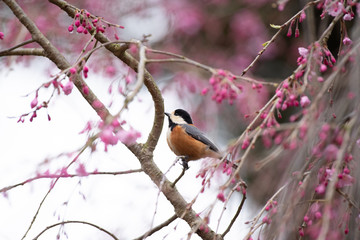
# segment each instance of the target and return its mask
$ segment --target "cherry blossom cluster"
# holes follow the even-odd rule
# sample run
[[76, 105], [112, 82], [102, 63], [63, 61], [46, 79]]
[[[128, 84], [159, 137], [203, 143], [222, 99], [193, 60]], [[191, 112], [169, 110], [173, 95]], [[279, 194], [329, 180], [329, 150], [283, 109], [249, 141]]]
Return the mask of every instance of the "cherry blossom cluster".
[[75, 16], [71, 25], [69, 25], [68, 30], [69, 32], [73, 32], [75, 26], [76, 28], [76, 32], [79, 33], [87, 34], [88, 32], [93, 30], [93, 25], [96, 29], [96, 32], [105, 32], [105, 28], [104, 26], [100, 24], [98, 25], [99, 20], [98, 18], [94, 19], [90, 19], [91, 15], [88, 11], [81, 11], [79, 14], [79, 12], [75, 14]]
[[[324, 124], [321, 129], [318, 135], [319, 139], [318, 143], [313, 147], [312, 152], [313, 156], [317, 159], [324, 159], [327, 163], [319, 169], [317, 173], [317, 183], [314, 191], [316, 195], [320, 197], [325, 196], [329, 183], [334, 177], [335, 172], [334, 163], [338, 157], [338, 153], [343, 142], [343, 137], [344, 131], [338, 127], [333, 127], [329, 124]], [[313, 202], [303, 219], [304, 223], [299, 229], [299, 235], [302, 236], [308, 235], [312, 238], [317, 238], [321, 229], [321, 223], [324, 210], [323, 202]], [[341, 190], [346, 187], [352, 186], [356, 180], [351, 175], [351, 166], [353, 158], [352, 154], [346, 154], [342, 160], [340, 170], [337, 174], [335, 187], [337, 190]], [[337, 211], [341, 212], [340, 210], [340, 203], [343, 200], [335, 199], [332, 205], [332, 209], [333, 213], [330, 218], [335, 218], [337, 215]], [[344, 216], [345, 224], [344, 234], [348, 234], [348, 225], [349, 217]], [[339, 235], [339, 231], [333, 232], [331, 234]], [[304, 183], [300, 180], [299, 185], [300, 186]]]
[[[210, 187], [211, 185], [211, 179], [213, 179], [214, 175], [217, 174], [223, 174], [230, 177], [233, 172], [233, 169], [234, 165], [230, 162], [228, 163], [224, 161], [219, 167], [218, 164], [218, 160], [212, 159], [209, 158], [210, 161], [203, 161], [204, 167], [203, 165], [196, 176], [196, 178], [200, 177], [203, 179], [202, 182], [202, 187], [200, 192], [202, 193], [204, 192], [206, 187]], [[235, 185], [234, 190], [235, 191], [240, 192], [244, 195], [246, 195], [246, 186], [240, 182], [243, 182], [235, 177], [231, 179], [231, 184]], [[223, 188], [220, 188], [220, 189], [217, 195], [217, 199], [222, 202], [226, 201], [225, 193]], [[239, 182], [236, 181], [241, 181]]]
[[[228, 100], [229, 104], [233, 104], [236, 99], [238, 94], [243, 91], [243, 86], [235, 82], [236, 77], [231, 73], [227, 71], [220, 69], [218, 69], [215, 75], [214, 73], [209, 80], [210, 85], [213, 92], [212, 99], [216, 102], [220, 104], [221, 103], [225, 100]], [[257, 89], [258, 90], [262, 88], [262, 84], [253, 84], [253, 89]], [[207, 87], [202, 90], [201, 94], [203, 95], [207, 94], [207, 93], [210, 89], [211, 88]]]
[[0, 31], [0, 40], [3, 40], [4, 38], [4, 33]]
[[[326, 160], [328, 164], [324, 167], [320, 168], [318, 174], [318, 181], [319, 183], [315, 189], [316, 193], [321, 194], [325, 193], [327, 185], [334, 172], [332, 164], [336, 159], [338, 154], [339, 149], [343, 142], [343, 130], [338, 128], [332, 129], [329, 124], [324, 124], [321, 128], [319, 135], [319, 142], [313, 147], [312, 152], [313, 155], [319, 158], [322, 158]], [[353, 158], [351, 154], [346, 154], [345, 158], [343, 163], [342, 172], [338, 174], [338, 180], [336, 184], [336, 188], [342, 188], [346, 186], [350, 186], [354, 183], [354, 178], [350, 174], [350, 164]]]
[[[322, 73], [326, 72], [328, 68], [328, 67], [332, 68], [336, 62], [335, 58], [326, 46], [321, 46], [317, 41], [314, 45], [312, 54], [311, 59], [315, 61], [314, 63], [309, 63], [319, 66], [318, 70]], [[301, 47], [297, 50], [299, 50], [300, 57], [297, 60], [298, 65], [300, 65], [308, 63], [309, 53], [309, 51], [310, 47], [306, 48]], [[303, 75], [303, 70], [302, 70], [298, 72], [296, 74], [297, 79]], [[317, 81], [321, 82], [323, 81], [323, 77], [318, 77]], [[312, 73], [309, 77], [311, 78], [312, 75], [316, 76], [315, 72], [312, 71]]]
[[[74, 84], [72, 79], [72, 75], [76, 73], [78, 69], [74, 68], [69, 69], [70, 74], [69, 78], [64, 75], [63, 75], [62, 79], [58, 76], [48, 82], [45, 83], [40, 86], [35, 92], [35, 96], [33, 100], [31, 101], [30, 106], [33, 110], [31, 113], [30, 121], [32, 122], [35, 117], [36, 119], [37, 115], [37, 111], [43, 108], [47, 108], [54, 93], [56, 92], [60, 95], [62, 91], [65, 95], [67, 95], [71, 94]], [[47, 101], [42, 101], [44, 102], [39, 103], [39, 92], [41, 88], [45, 88], [46, 89], [50, 87], [51, 85], [53, 88], [53, 93]], [[30, 113], [27, 113], [23, 114], [19, 117], [18, 122], [24, 122], [26, 116], [30, 115]], [[89, 95], [89, 89], [87, 85], [84, 85], [82, 90], [85, 95]], [[87, 66], [85, 66], [81, 69], [83, 69], [83, 73], [87, 78], [87, 74], [89, 70]], [[48, 113], [48, 120], [50, 121], [51, 119], [50, 115]]]
[[[24, 123], [25, 119], [25, 117], [31, 115], [29, 121], [32, 122], [37, 116], [37, 111], [43, 108], [47, 108], [48, 106], [48, 102], [45, 102], [45, 101], [39, 104], [38, 99], [38, 91], [37, 89], [35, 97], [31, 102], [30, 104], [32, 111], [28, 113], [22, 114], [19, 118], [17, 122], [20, 123], [18, 122]], [[48, 113], [48, 119], [50, 122], [51, 118], [50, 115]]]
[[262, 222], [265, 224], [270, 224], [272, 220], [271, 218], [277, 213], [277, 201], [273, 200], [269, 200], [265, 207], [265, 209], [266, 215], [262, 218]]
[[[32, 120], [37, 117], [37, 111], [43, 108], [47, 108], [52, 97], [55, 92], [59, 92], [57, 93], [60, 94], [61, 90], [67, 95], [71, 92], [72, 87], [73, 86], [68, 84], [64, 85], [59, 81], [56, 78], [52, 80], [41, 85], [35, 92], [35, 96], [33, 100], [31, 101], [30, 105], [31, 109], [33, 109], [31, 112], [23, 114], [19, 117], [18, 122], [22, 122], [22, 124], [25, 120], [25, 117], [31, 114], [30, 121], [30, 122], [34, 121]], [[47, 101], [42, 101], [44, 102], [39, 103], [39, 91], [42, 87], [47, 88], [51, 87], [49, 86], [53, 86], [54, 90], [53, 89], [53, 93]], [[50, 115], [48, 113], [48, 119], [50, 122], [51, 118]]]
[[[234, 75], [229, 72], [220, 69], [215, 73], [217, 74], [213, 74], [209, 80], [209, 82], [213, 91], [212, 100], [213, 100], [220, 104], [223, 100], [228, 100], [229, 104], [233, 104], [234, 100], [236, 100], [238, 92], [240, 91], [241, 92], [243, 88], [241, 85], [235, 83], [234, 81], [236, 78]], [[209, 88], [204, 88], [200, 94], [205, 95], [209, 90]]]
[[[106, 28], [106, 26], [115, 26], [123, 29], [125, 27], [118, 25], [111, 24], [109, 23], [105, 23], [103, 19], [92, 15], [87, 11], [85, 10], [80, 10], [80, 11], [76, 13], [72, 23], [69, 25], [68, 30], [69, 32], [73, 32], [75, 27], [76, 28], [76, 32], [79, 33], [87, 34], [91, 31], [95, 29], [97, 34], [99, 32], [104, 33]], [[118, 36], [115, 34], [116, 39], [118, 40]]]
[[[295, 82], [294, 81], [290, 87], [289, 80], [285, 80], [277, 89], [276, 91], [276, 95], [278, 99], [276, 103], [276, 108], [283, 111], [289, 108], [290, 107], [296, 107], [300, 106], [303, 108], [305, 108], [311, 104], [311, 102], [308, 96], [304, 95], [300, 97], [300, 100], [297, 92], [297, 88], [299, 84]], [[281, 117], [280, 114], [279, 117]]]
[[105, 151], [108, 151], [108, 145], [112, 146], [116, 145], [119, 141], [126, 145], [131, 145], [135, 144], [137, 139], [141, 137], [141, 133], [130, 126], [128, 131], [124, 129], [125, 124], [126, 126], [126, 121], [119, 121], [116, 117], [108, 124], [102, 121], [98, 124], [93, 124], [95, 123], [88, 122], [85, 127], [80, 133], [90, 133], [94, 129], [100, 130], [99, 135], [99, 139], [104, 143], [105, 147]]
[[[311, 239], [317, 239], [321, 231], [323, 218], [324, 207], [321, 201], [316, 201], [311, 205], [303, 218], [303, 222], [302, 226], [298, 230], [298, 234], [302, 237], [307, 236]], [[331, 223], [330, 223], [333, 227], [330, 228], [327, 234], [327, 239], [344, 239], [344, 237], [338, 229], [343, 229], [343, 234], [347, 235], [349, 232], [349, 225], [350, 213], [346, 210], [344, 214], [341, 210], [341, 200], [335, 199], [333, 204], [331, 218]]]
[[306, 17], [305, 11], [302, 11], [300, 15], [291, 21], [288, 29], [287, 36], [287, 37], [291, 37], [293, 34], [293, 27], [295, 24], [295, 29], [294, 34], [295, 38], [298, 38], [300, 35], [299, 27], [299, 23], [302, 23], [303, 21]]
[[347, 21], [349, 21], [353, 19], [355, 15], [351, 7], [350, 10], [346, 12], [346, 6], [352, 6], [350, 7], [356, 6], [359, 7], [360, 5], [356, 1], [350, 0], [345, 1], [343, 0], [325, 0], [320, 2], [317, 6], [318, 9], [323, 9], [321, 16], [323, 18], [325, 17], [325, 13], [333, 17], [337, 17], [340, 14], [344, 13], [343, 19]]
[[[60, 177], [64, 178], [69, 177], [72, 175], [68, 172], [69, 170], [69, 166], [65, 167], [63, 167], [58, 169], [54, 172], [50, 172], [50, 170], [48, 169], [44, 172], [37, 172], [36, 177], [37, 178], [56, 178]], [[85, 165], [82, 163], [77, 161], [78, 159], [77, 157], [72, 161], [77, 163], [77, 165], [75, 169], [75, 172], [77, 176], [88, 176], [90, 173], [90, 172], [87, 171]], [[91, 173], [97, 173], [98, 171], [96, 170], [92, 172]], [[53, 185], [53, 183], [50, 184]]]
[[289, 136], [290, 132], [291, 131], [286, 131], [280, 132], [276, 129], [272, 127], [271, 128], [267, 128], [263, 131], [261, 140], [262, 140], [263, 145], [267, 148], [270, 148], [274, 145], [272, 144], [279, 145], [283, 145], [281, 146], [285, 149], [295, 149], [297, 145], [295, 139], [289, 142], [283, 140], [285, 139]]

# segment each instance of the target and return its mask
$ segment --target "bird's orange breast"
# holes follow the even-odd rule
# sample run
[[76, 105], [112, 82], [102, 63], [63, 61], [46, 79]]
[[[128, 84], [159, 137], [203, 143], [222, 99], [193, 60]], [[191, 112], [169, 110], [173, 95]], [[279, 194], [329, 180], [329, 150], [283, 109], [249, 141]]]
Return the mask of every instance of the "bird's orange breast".
[[169, 146], [174, 153], [178, 156], [188, 156], [187, 160], [195, 160], [206, 157], [218, 157], [219, 154], [209, 149], [209, 146], [195, 139], [186, 133], [184, 129], [178, 125], [173, 128], [173, 130], [168, 133], [167, 140]]

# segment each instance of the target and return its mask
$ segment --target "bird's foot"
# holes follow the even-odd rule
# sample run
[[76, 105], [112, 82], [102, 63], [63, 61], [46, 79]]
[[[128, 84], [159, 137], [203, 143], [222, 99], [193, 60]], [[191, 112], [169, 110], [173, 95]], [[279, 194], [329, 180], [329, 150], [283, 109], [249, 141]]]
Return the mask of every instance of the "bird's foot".
[[178, 160], [179, 159], [181, 160], [181, 164], [185, 170], [189, 169], [188, 162], [188, 156], [178, 156]]

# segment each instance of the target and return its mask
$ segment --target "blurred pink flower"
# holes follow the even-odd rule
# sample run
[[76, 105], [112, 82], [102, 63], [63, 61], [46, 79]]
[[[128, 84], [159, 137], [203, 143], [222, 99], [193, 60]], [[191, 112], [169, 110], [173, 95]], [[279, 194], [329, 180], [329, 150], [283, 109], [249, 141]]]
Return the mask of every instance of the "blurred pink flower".
[[178, 2], [172, 6], [174, 10], [175, 17], [174, 26], [175, 29], [184, 33], [188, 35], [193, 35], [199, 32], [199, 30], [203, 27], [204, 21], [204, 17], [202, 11], [197, 9], [194, 5], [190, 6], [186, 6], [186, 4]]
[[330, 3], [327, 9], [326, 9], [329, 15], [333, 16], [334, 17], [338, 16], [339, 14], [343, 12], [344, 9], [345, 11], [343, 4], [339, 1], [337, 2], [330, 2]]
[[302, 96], [300, 102], [300, 104], [303, 108], [308, 106], [308, 104], [309, 106], [311, 102], [307, 96]]
[[223, 192], [221, 191], [217, 196], [217, 197], [220, 201], [225, 202], [225, 200], [226, 200]]
[[352, 40], [348, 37], [345, 37], [343, 40], [343, 44], [346, 45], [351, 45], [352, 44]]
[[344, 15], [343, 18], [345, 21], [351, 21], [353, 19], [353, 15], [349, 13], [348, 13]]
[[66, 85], [63, 87], [63, 92], [64, 90], [65, 95], [69, 95], [72, 91], [73, 87], [74, 86], [72, 81], [68, 81]]
[[31, 108], [32, 108], [36, 107], [38, 103], [38, 99], [37, 96], [32, 100], [31, 104]]
[[111, 126], [107, 126], [101, 131], [100, 136], [101, 141], [107, 146], [108, 145], [113, 145], [117, 144], [118, 140], [119, 140], [118, 136], [116, 136], [113, 132], [113, 127]]
[[136, 130], [132, 128], [131, 129], [127, 131], [123, 129], [120, 129], [117, 133], [117, 135], [116, 135], [119, 140], [126, 145], [130, 145], [134, 144], [139, 137], [141, 137], [141, 133]]
[[89, 174], [86, 170], [85, 165], [82, 163], [80, 163], [77, 168], [76, 170], [76, 174], [79, 176], [88, 176]]

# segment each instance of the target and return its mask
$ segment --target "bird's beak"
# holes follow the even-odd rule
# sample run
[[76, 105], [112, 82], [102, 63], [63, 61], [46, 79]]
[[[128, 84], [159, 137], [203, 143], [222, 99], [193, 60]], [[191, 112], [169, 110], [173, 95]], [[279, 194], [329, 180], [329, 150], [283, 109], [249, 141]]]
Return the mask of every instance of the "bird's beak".
[[168, 117], [170, 117], [170, 114], [166, 112], [163, 113]]

